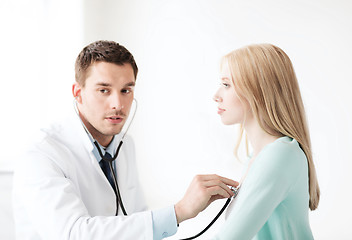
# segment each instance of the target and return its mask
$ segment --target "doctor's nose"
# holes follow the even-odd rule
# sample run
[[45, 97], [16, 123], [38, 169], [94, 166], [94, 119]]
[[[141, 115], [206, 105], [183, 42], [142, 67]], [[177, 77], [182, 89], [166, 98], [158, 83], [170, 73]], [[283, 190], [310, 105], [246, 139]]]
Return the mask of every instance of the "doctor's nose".
[[120, 96], [118, 96], [114, 95], [116, 96], [111, 96], [110, 102], [110, 106], [112, 109], [120, 111], [121, 110], [124, 108], [123, 103], [121, 100]]

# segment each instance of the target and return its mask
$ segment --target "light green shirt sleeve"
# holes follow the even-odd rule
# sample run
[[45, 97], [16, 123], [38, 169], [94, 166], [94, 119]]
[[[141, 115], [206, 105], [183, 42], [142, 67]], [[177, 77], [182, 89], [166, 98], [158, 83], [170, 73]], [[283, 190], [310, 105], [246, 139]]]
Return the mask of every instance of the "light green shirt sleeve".
[[299, 147], [297, 142], [287, 137], [284, 137], [277, 140], [273, 143], [267, 145], [260, 153], [254, 161], [248, 174], [242, 185], [238, 196], [231, 205], [232, 210], [226, 221], [214, 239], [237, 239], [241, 240], [252, 239], [260, 230], [267, 221], [277, 207], [281, 204], [297, 181], [300, 176], [308, 173], [303, 171], [306, 161], [304, 154]]

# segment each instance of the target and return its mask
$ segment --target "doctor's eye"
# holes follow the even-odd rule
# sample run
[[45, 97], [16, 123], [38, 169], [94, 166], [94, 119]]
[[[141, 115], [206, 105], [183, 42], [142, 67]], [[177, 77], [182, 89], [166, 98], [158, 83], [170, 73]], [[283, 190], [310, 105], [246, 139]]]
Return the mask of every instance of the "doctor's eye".
[[109, 92], [109, 90], [107, 89], [101, 89], [98, 91], [104, 94]]
[[132, 92], [132, 89], [128, 88], [127, 89], [123, 89], [122, 88], [121, 93], [127, 94]]

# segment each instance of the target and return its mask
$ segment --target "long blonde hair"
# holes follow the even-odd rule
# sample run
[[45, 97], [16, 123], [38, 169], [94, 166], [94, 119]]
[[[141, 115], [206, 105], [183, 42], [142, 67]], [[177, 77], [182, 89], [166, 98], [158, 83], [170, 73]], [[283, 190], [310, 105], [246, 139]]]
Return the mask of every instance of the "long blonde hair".
[[[239, 97], [248, 102], [251, 109], [261, 128], [269, 134], [277, 137], [286, 136], [296, 139], [307, 158], [309, 171], [309, 196], [310, 194], [309, 206], [312, 211], [318, 207], [320, 192], [312, 156], [310, 137], [303, 103], [298, 83], [291, 61], [284, 51], [276, 46], [269, 44], [256, 44], [244, 47], [231, 52], [223, 57], [222, 64], [227, 63], [231, 71], [233, 84], [240, 94]], [[237, 153], [243, 134], [243, 128], [242, 125], [239, 137], [234, 153]]]

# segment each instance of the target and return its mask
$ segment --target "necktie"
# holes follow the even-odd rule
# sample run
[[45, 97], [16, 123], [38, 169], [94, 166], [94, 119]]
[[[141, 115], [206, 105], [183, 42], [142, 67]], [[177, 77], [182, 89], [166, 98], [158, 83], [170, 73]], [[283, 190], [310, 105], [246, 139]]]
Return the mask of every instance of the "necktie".
[[[113, 189], [116, 194], [116, 189], [112, 173], [110, 169], [109, 162], [102, 159], [101, 160], [99, 163], [100, 166], [105, 175]], [[112, 159], [112, 157], [107, 151], [104, 156], [105, 159]]]

